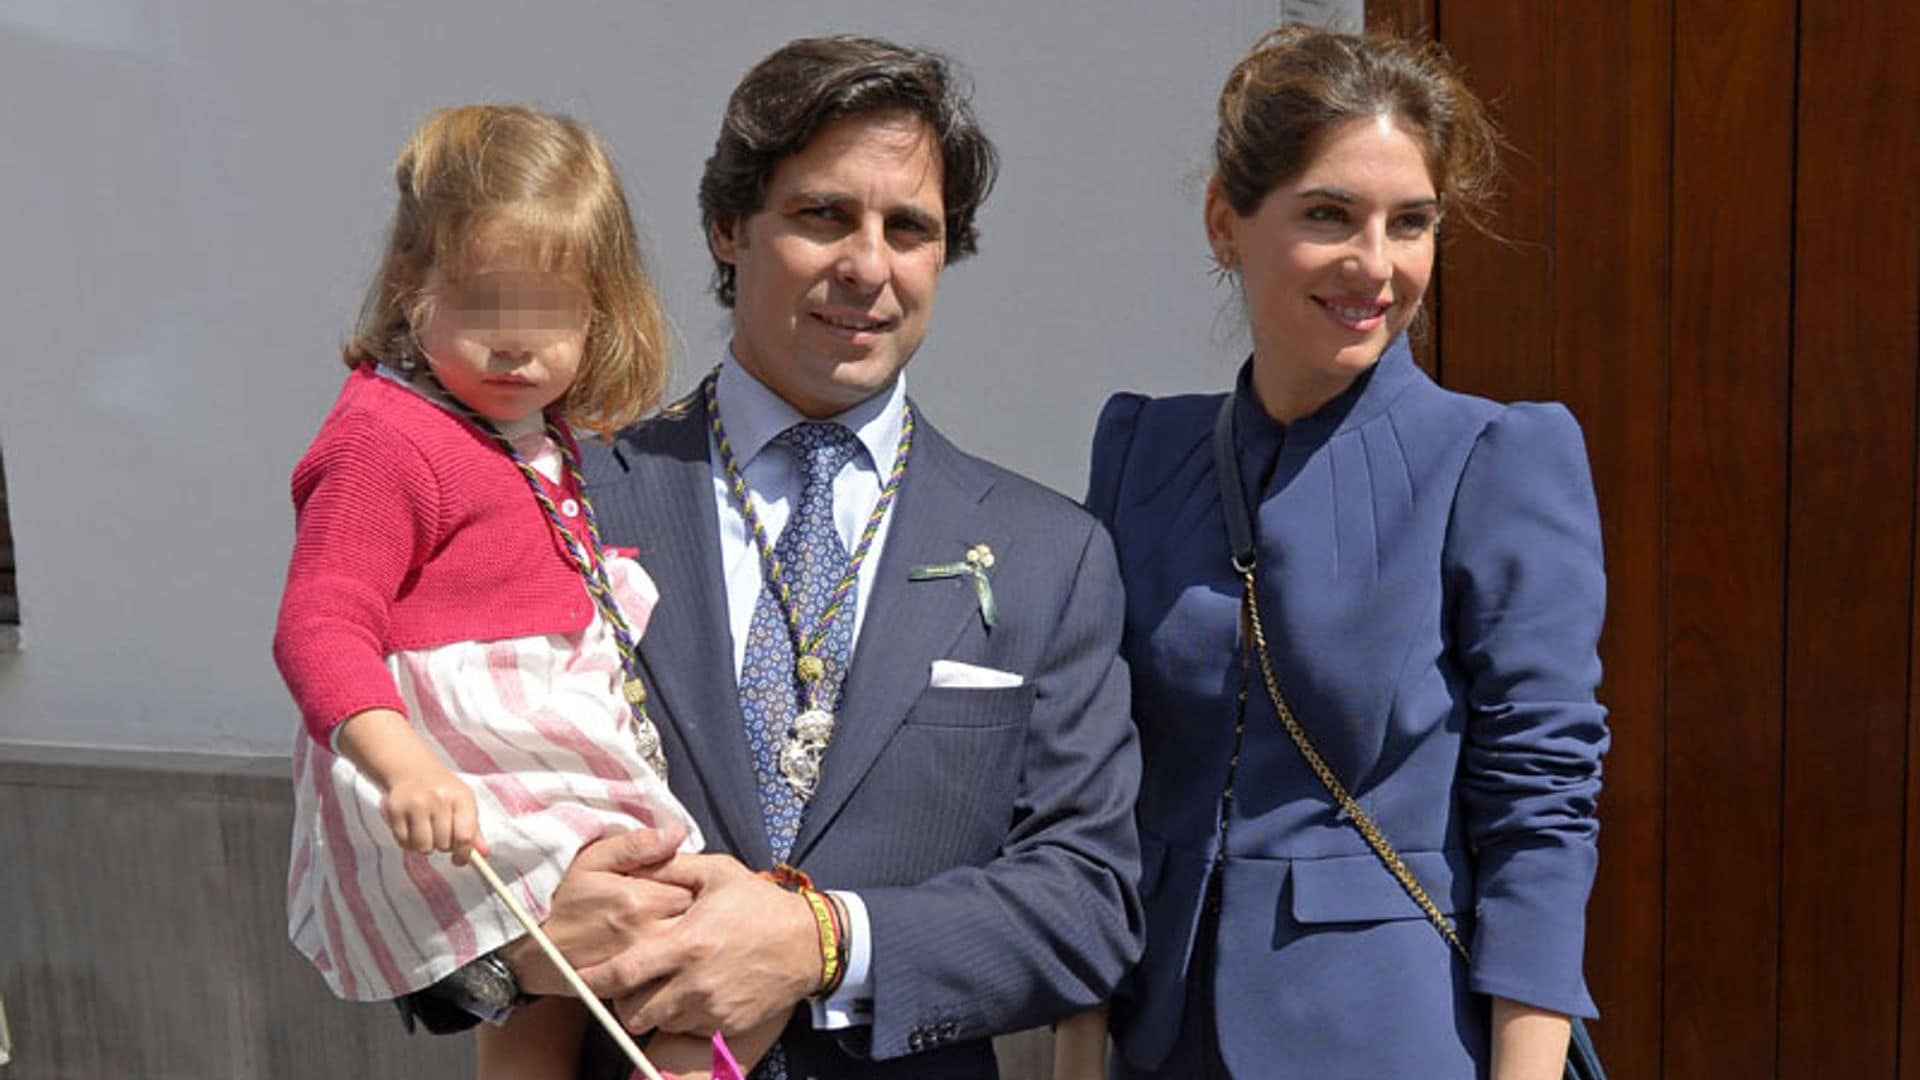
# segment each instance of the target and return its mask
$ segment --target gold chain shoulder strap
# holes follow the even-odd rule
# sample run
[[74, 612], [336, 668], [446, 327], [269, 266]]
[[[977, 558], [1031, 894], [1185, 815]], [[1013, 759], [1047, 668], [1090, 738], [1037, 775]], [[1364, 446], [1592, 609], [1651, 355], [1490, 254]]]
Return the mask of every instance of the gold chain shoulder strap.
[[1451, 922], [1441, 911], [1373, 820], [1359, 804], [1318, 752], [1286, 703], [1273, 668], [1258, 608], [1254, 570], [1249, 560], [1249, 565], [1239, 566], [1244, 581], [1243, 612], [1258, 658], [1263, 680], [1281, 723], [1310, 767], [1381, 862], [1422, 910], [1427, 918], [1446, 941], [1465, 960], [1469, 953]]
[[[1280, 720], [1299, 752], [1383, 865], [1419, 907], [1448, 945], [1464, 960], [1469, 958], [1467, 949], [1454, 928], [1379, 829], [1325, 762], [1287, 705], [1274, 671], [1258, 609], [1256, 576], [1257, 544], [1240, 472], [1234, 430], [1234, 417], [1239, 391], [1226, 395], [1216, 415], [1212, 442], [1232, 565], [1245, 584], [1241, 611], [1244, 628], [1257, 653], [1264, 683]], [[1569, 1080], [1606, 1080], [1606, 1074], [1583, 1022], [1577, 1017], [1571, 1019], [1569, 1050], [1563, 1074]]]

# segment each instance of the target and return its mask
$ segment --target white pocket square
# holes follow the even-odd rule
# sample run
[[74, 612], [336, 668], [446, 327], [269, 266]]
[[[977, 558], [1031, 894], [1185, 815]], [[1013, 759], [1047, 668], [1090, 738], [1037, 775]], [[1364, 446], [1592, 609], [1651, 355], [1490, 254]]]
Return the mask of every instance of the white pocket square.
[[931, 664], [930, 688], [989, 689], [1017, 687], [1024, 684], [1024, 678], [1020, 674], [950, 660], [936, 659]]

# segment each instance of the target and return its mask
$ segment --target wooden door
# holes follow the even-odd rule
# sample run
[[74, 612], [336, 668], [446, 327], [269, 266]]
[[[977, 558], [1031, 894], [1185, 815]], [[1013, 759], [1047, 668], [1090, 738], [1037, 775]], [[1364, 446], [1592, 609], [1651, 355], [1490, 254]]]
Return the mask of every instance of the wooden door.
[[1447, 385], [1501, 399], [1555, 397], [1571, 405], [1586, 431], [1603, 513], [1610, 586], [1604, 689], [1616, 740], [1607, 762], [1600, 876], [1590, 910], [1587, 971], [1604, 1016], [1593, 1031], [1616, 1077], [1920, 1078], [1920, 607], [1916, 607], [1916, 383], [1920, 346], [1920, 3], [1890, 0], [1373, 0], [1368, 21], [1437, 36], [1492, 106], [1512, 146], [1499, 239], [1453, 235], [1443, 248], [1431, 365]]

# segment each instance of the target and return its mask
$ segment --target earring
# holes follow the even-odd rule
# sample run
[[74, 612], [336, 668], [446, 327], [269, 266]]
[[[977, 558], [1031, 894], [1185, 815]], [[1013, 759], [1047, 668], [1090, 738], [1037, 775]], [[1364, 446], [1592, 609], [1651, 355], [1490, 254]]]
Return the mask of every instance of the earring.
[[1223, 282], [1231, 278], [1237, 268], [1237, 261], [1231, 249], [1223, 249], [1213, 252], [1212, 263], [1209, 272], [1216, 284]]
[[420, 370], [420, 362], [414, 348], [413, 334], [409, 332], [396, 335], [395, 342], [397, 351], [393, 361], [393, 367], [403, 375], [412, 376]]

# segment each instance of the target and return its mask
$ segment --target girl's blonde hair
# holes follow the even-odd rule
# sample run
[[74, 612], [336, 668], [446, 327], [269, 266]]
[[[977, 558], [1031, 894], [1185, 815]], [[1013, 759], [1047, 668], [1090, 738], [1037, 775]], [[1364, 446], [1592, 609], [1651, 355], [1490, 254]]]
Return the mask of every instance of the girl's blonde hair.
[[349, 367], [371, 362], [397, 366], [413, 349], [414, 326], [431, 310], [422, 285], [433, 267], [455, 282], [482, 254], [475, 249], [481, 237], [504, 230], [546, 268], [583, 271], [593, 304], [578, 375], [556, 407], [570, 424], [608, 437], [647, 414], [659, 403], [668, 375], [670, 330], [645, 271], [625, 197], [605, 147], [585, 126], [570, 118], [522, 106], [468, 105], [437, 110], [416, 130], [400, 154], [393, 173], [399, 197], [381, 266], [368, 290], [344, 358]]

